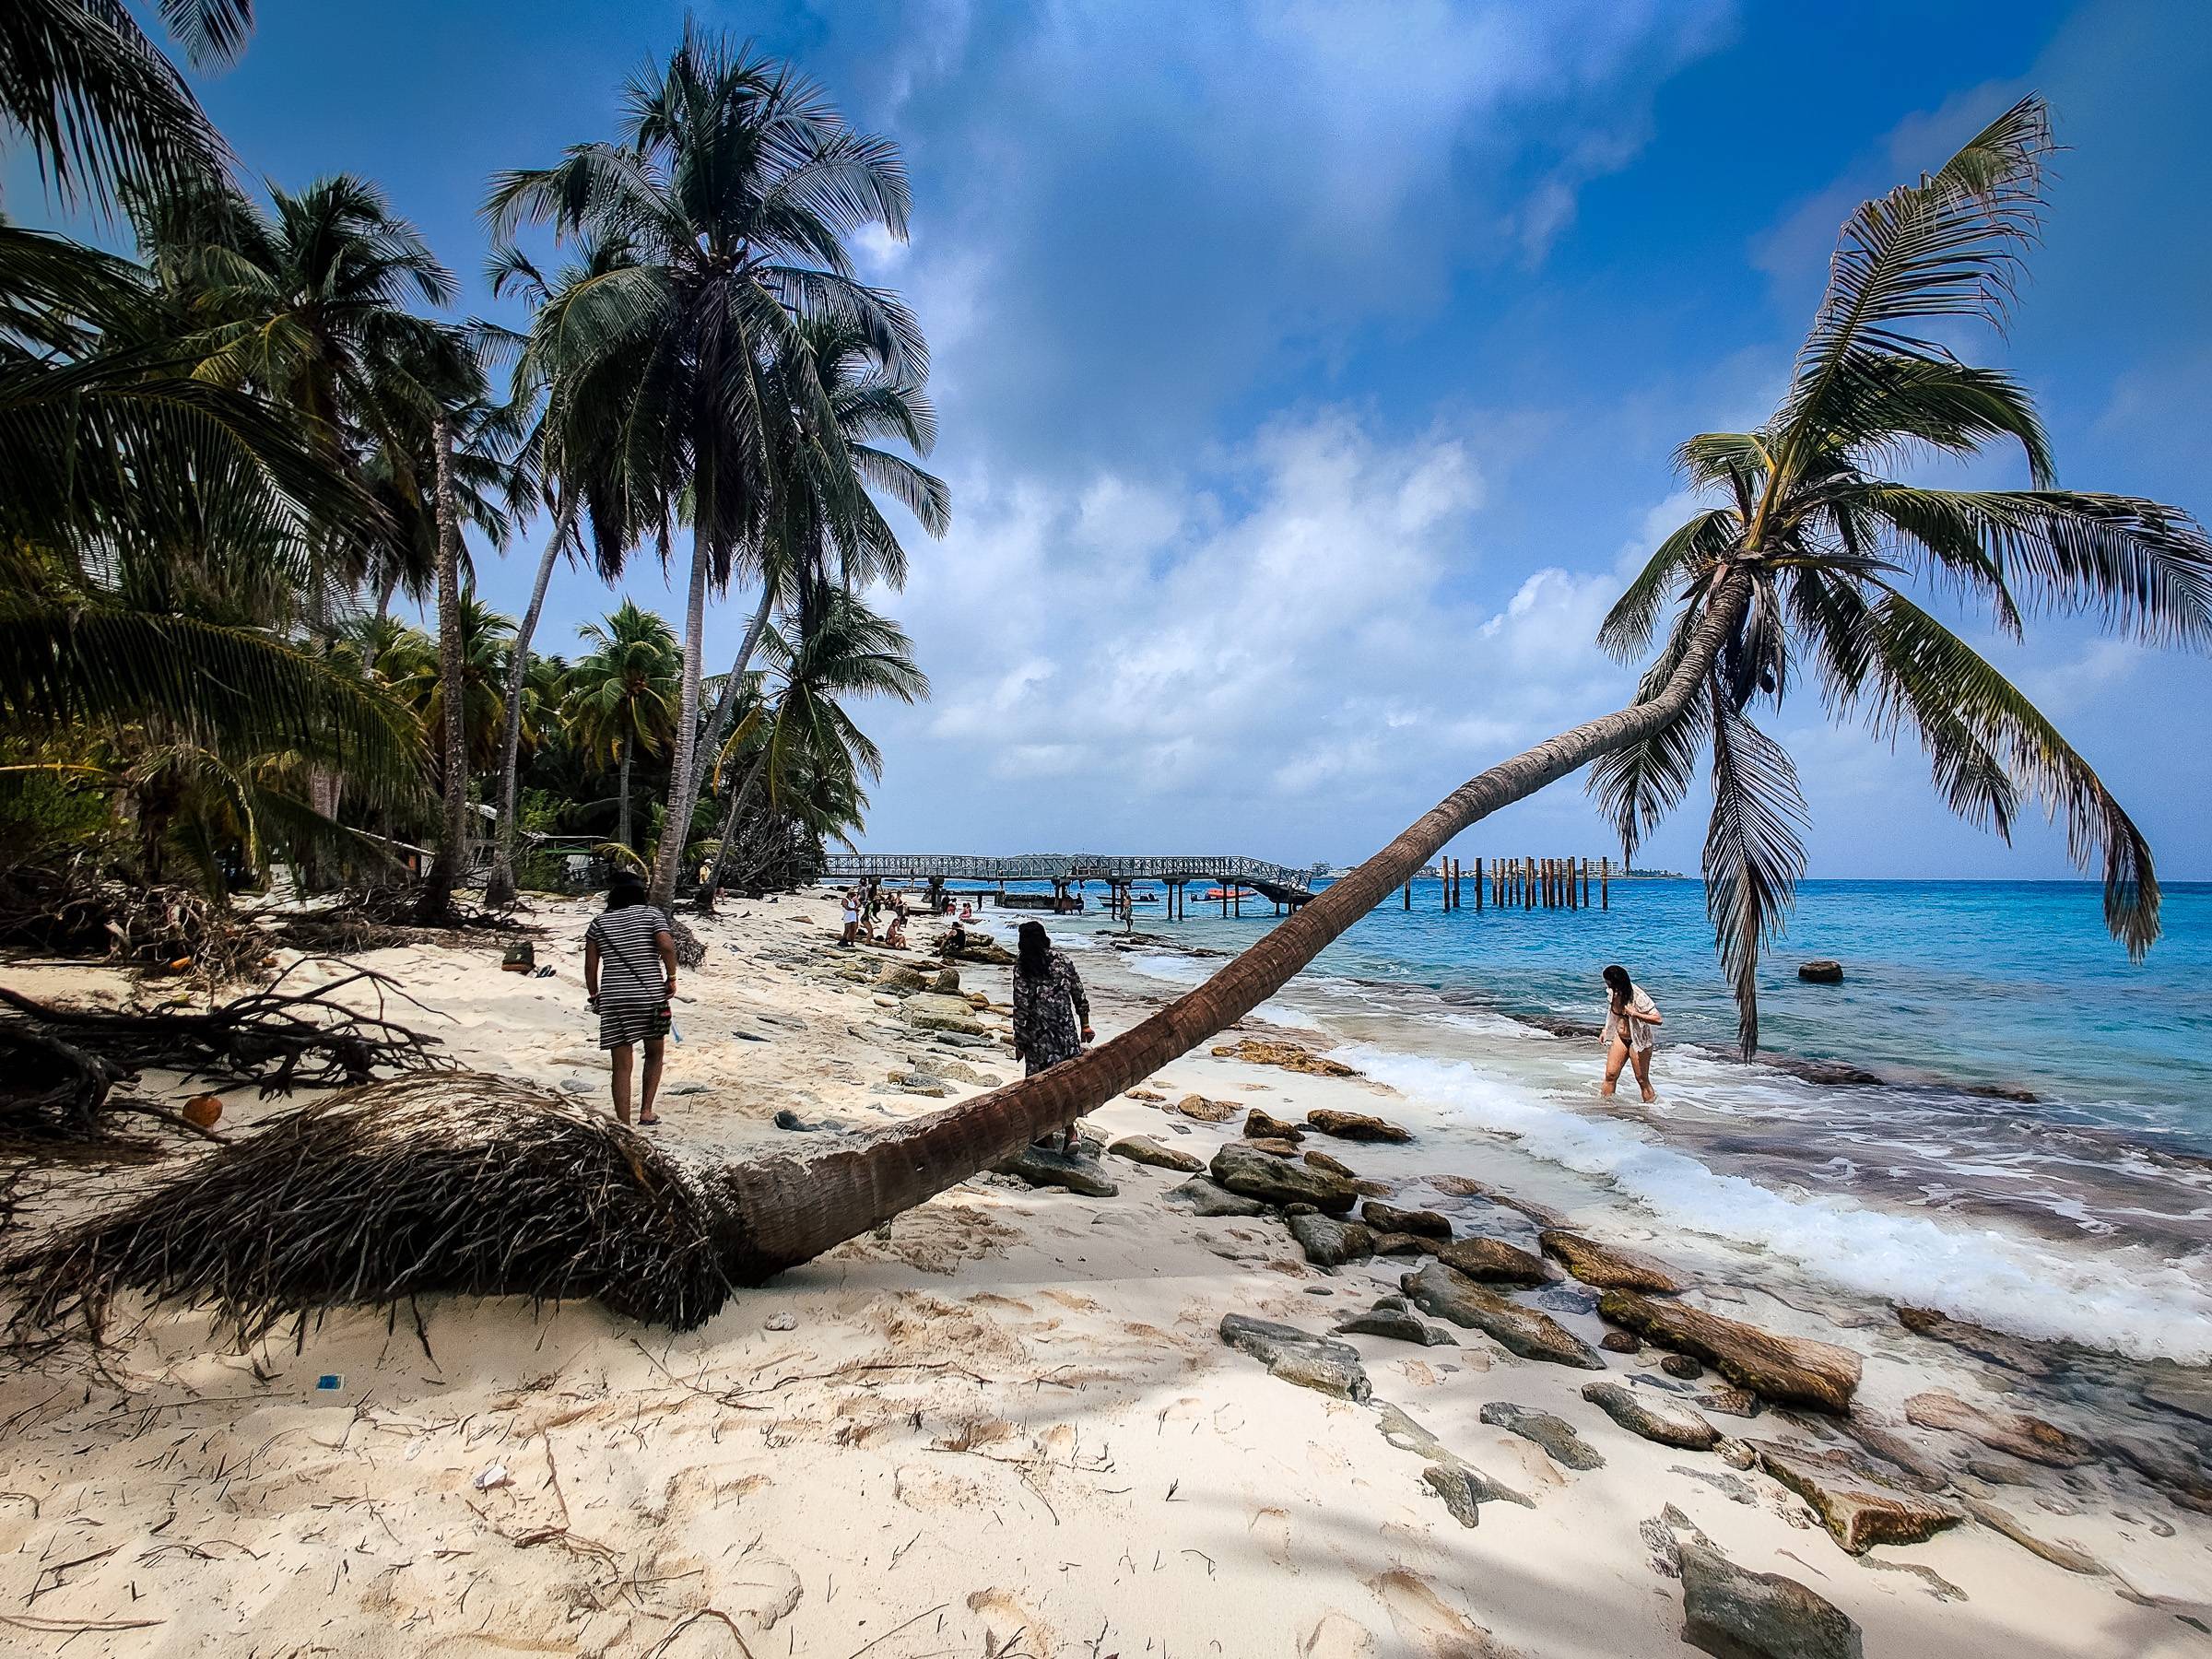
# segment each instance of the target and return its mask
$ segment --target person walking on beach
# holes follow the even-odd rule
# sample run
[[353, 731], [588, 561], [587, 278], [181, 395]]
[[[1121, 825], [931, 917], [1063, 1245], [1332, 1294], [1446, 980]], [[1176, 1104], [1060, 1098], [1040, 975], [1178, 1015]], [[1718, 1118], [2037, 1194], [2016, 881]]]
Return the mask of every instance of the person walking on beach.
[[640, 1125], [651, 1127], [660, 1124], [655, 1108], [677, 983], [677, 964], [671, 924], [664, 911], [648, 903], [645, 889], [636, 878], [625, 877], [611, 884], [606, 908], [590, 923], [585, 935], [585, 985], [590, 1006], [600, 1017], [600, 1047], [611, 1053], [613, 1108], [619, 1123], [630, 1123], [632, 1057], [637, 1044], [644, 1048]]
[[840, 947], [850, 947], [853, 946], [859, 926], [861, 911], [857, 888], [849, 888], [843, 891], [841, 899], [841, 932], [839, 943]]
[[[1032, 1076], [1077, 1055], [1093, 1037], [1087, 994], [1074, 965], [1063, 952], [1052, 947], [1045, 927], [1030, 920], [1018, 927], [1017, 960], [1013, 975], [1013, 1040], [1016, 1055], [1025, 1061], [1026, 1075]], [[1060, 1150], [1073, 1152], [1077, 1145], [1077, 1133], [1072, 1124], [1063, 1136]]]
[[1654, 1029], [1663, 1023], [1663, 1016], [1641, 987], [1633, 983], [1627, 970], [1618, 964], [1606, 966], [1601, 974], [1608, 991], [1608, 1011], [1603, 1032], [1606, 1056], [1601, 1096], [1612, 1097], [1624, 1065], [1631, 1065], [1644, 1103], [1657, 1100], [1649, 1077]]

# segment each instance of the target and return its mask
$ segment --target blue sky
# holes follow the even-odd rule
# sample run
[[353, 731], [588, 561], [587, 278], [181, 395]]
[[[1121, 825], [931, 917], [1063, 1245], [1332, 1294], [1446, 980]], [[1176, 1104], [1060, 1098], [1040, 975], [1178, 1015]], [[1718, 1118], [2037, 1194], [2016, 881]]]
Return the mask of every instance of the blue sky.
[[[924, 708], [863, 713], [888, 756], [867, 840], [888, 850], [1229, 849], [1300, 861], [1359, 857], [1485, 763], [1624, 698], [1634, 677], [1589, 644], [1622, 575], [1686, 510], [1668, 457], [1681, 437], [1761, 418], [1817, 297], [1836, 224], [1856, 200], [1927, 166], [2027, 88], [2051, 98], [2064, 142], [2044, 244], [2009, 338], [1986, 347], [2041, 397], [2066, 484], [2153, 495], [2212, 515], [2212, 330], [2211, 14], [2198, 3], [1776, 4], [1023, 5], [700, 6], [699, 18], [799, 60], [858, 122], [898, 137], [914, 175], [912, 241], [863, 250], [870, 272], [907, 291], [931, 334], [956, 527], [939, 545], [914, 534], [912, 582], [885, 603], [911, 627], [938, 694]], [[476, 212], [488, 174], [610, 133], [622, 75], [677, 38], [680, 6], [389, 2], [374, 10], [269, 1], [245, 60], [202, 94], [250, 168], [291, 184], [339, 169], [379, 178], [487, 309]], [[2208, 664], [2116, 643], [2064, 620], [1993, 652], [2053, 713], [2147, 827], [2170, 877], [2212, 877]], [[1796, 753], [1815, 814], [1814, 876], [2063, 876], [2064, 838], [2034, 821], [2009, 852], [1941, 812], [1918, 756], [1827, 727], [1809, 696], [1770, 723]], [[1604, 851], [1605, 834], [1571, 782], [1470, 834], [1461, 853]], [[541, 645], [562, 650], [611, 596], [579, 573], [557, 587]], [[1703, 824], [1697, 801], [1653, 841], [1647, 860], [1693, 869]], [[532, 552], [484, 564], [493, 599], [518, 606]], [[737, 593], [710, 622], [711, 651], [727, 654], [751, 606]], [[648, 566], [631, 592], [673, 612], [677, 603]]]

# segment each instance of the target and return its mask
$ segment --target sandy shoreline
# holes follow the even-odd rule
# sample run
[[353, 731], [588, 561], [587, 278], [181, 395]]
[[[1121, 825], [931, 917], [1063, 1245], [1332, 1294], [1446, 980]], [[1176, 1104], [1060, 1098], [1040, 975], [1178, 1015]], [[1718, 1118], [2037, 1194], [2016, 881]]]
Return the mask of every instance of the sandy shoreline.
[[[1942, 1389], [1986, 1410], [2024, 1409], [2093, 1439], [2124, 1431], [2201, 1473], [2200, 1425], [2139, 1400], [2140, 1370], [2088, 1358], [2040, 1382], [1903, 1330], [1885, 1307], [1816, 1288], [1752, 1253], [1657, 1229], [1629, 1204], [1367, 1079], [1318, 1077], [1199, 1053], [1149, 1083], [1171, 1102], [1190, 1092], [1296, 1121], [1316, 1107], [1381, 1113], [1414, 1131], [1408, 1146], [1316, 1144], [1458, 1231], [1535, 1247], [1529, 1215], [1467, 1191], [1471, 1179], [1666, 1261], [1700, 1284], [1685, 1300], [1778, 1333], [1845, 1344], [1866, 1362], [1854, 1417], [1880, 1427], [2082, 1572], [2041, 1558], [1983, 1520], [1853, 1557], [1771, 1477], [1635, 1438], [1581, 1396], [1596, 1373], [1519, 1359], [1471, 1329], [1447, 1347], [1352, 1335], [1374, 1397], [1363, 1405], [1285, 1382], [1218, 1338], [1225, 1313], [1324, 1331], [1393, 1289], [1418, 1257], [1315, 1268], [1275, 1217], [1198, 1218], [1160, 1200], [1184, 1176], [1109, 1158], [1118, 1195], [1094, 1199], [982, 1177], [756, 1292], [684, 1336], [629, 1325], [594, 1306], [448, 1302], [423, 1308], [428, 1353], [406, 1320], [360, 1312], [247, 1357], [223, 1353], [199, 1316], [163, 1314], [112, 1357], [118, 1389], [61, 1355], [0, 1380], [0, 1649], [30, 1653], [546, 1653], [1058, 1656], [1680, 1653], [1684, 1595], [1667, 1546], [1695, 1529], [1741, 1569], [1787, 1575], [1844, 1611], [1872, 1654], [2179, 1654], [2212, 1651], [2212, 1522], [2108, 1448], [2070, 1470], [2002, 1459], [1964, 1434], [1908, 1425], [1906, 1399]], [[772, 1117], [861, 1126], [937, 1108], [888, 1079], [922, 1058], [1011, 1077], [1004, 1046], [947, 1049], [901, 1026], [896, 1001], [841, 974], [827, 900], [726, 905], [677, 1008], [665, 1133], [733, 1147], [793, 1137]], [[365, 956], [452, 1023], [421, 1018], [463, 1065], [598, 1098], [605, 1077], [582, 1008], [576, 943], [590, 907], [542, 909], [549, 981], [499, 973], [496, 947], [410, 947]], [[1424, 1483], [1425, 1458], [1384, 1437], [1386, 1403], [1530, 1506], [1487, 1502], [1470, 1529]], [[1141, 1133], [1205, 1159], [1240, 1132], [1123, 1097], [1088, 1120], [1106, 1138]], [[1564, 1418], [1605, 1463], [1578, 1472], [1481, 1413], [1507, 1403]], [[1159, 995], [1100, 950], [1081, 955], [1105, 1036]], [[1727, 1433], [1822, 1451], [1851, 1444], [1820, 1418], [1770, 1407], [1755, 1419], [1712, 1418]], [[1685, 1402], [1719, 1381], [1677, 1382], [1650, 1348], [1602, 1356], [1612, 1379]], [[1606, 1328], [1567, 1279], [1521, 1297], [1594, 1345]], [[6, 982], [34, 994], [78, 994], [122, 980], [88, 969], [8, 968]], [[56, 1180], [33, 1216], [64, 1214], [122, 1173]], [[965, 967], [963, 984], [1005, 1003], [1006, 971]], [[229, 1096], [233, 1125], [283, 1108]]]

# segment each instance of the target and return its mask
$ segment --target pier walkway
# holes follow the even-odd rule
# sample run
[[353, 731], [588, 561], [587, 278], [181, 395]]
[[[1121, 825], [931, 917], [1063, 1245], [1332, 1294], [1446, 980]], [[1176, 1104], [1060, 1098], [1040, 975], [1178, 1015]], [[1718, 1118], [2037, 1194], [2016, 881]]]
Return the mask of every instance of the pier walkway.
[[1312, 900], [1312, 873], [1243, 855], [1112, 855], [1091, 853], [1034, 853], [1000, 856], [862, 853], [829, 854], [826, 874], [830, 878], [873, 878], [920, 880], [940, 887], [947, 881], [1052, 883], [1056, 893], [1083, 881], [1101, 881], [1120, 889], [1138, 880], [1157, 881], [1177, 888], [1195, 880], [1247, 888], [1277, 904], [1296, 907]]

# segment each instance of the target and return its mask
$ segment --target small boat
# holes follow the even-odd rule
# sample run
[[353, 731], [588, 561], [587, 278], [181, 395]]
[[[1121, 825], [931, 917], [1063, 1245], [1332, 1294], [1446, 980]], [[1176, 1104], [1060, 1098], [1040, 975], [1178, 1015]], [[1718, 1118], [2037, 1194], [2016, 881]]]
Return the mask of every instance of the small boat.
[[1260, 897], [1255, 889], [1240, 887], [1224, 888], [1215, 887], [1206, 890], [1202, 896], [1207, 901], [1235, 900], [1244, 897]]

